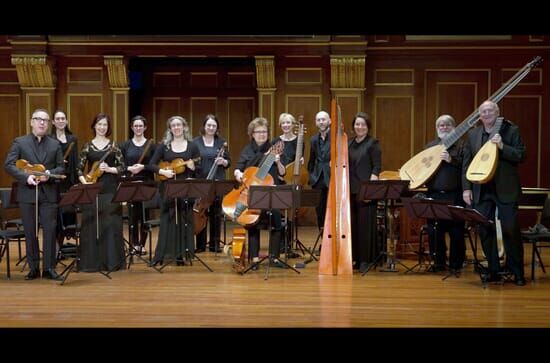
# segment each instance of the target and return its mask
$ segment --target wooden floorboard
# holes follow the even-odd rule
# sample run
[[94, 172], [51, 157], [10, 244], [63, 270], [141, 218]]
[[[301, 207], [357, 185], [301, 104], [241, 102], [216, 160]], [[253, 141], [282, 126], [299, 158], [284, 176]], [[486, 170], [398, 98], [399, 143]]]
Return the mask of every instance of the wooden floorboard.
[[[307, 265], [297, 274], [287, 269], [271, 268], [268, 279], [264, 281], [265, 267], [242, 276], [233, 272], [228, 256], [206, 252], [198, 255], [215, 271], [210, 272], [196, 261], [190, 266], [167, 266], [161, 274], [139, 261], [128, 270], [113, 272], [111, 281], [99, 273], [72, 273], [64, 286], [49, 280], [25, 281], [20, 266], [15, 266], [16, 248], [12, 243], [12, 279], [6, 280], [4, 259], [0, 265], [0, 327], [286, 327], [550, 327], [550, 277], [537, 268], [537, 280], [522, 287], [509, 283], [484, 287], [470, 264], [459, 278], [451, 277], [442, 282], [443, 273], [421, 273], [405, 274], [402, 265], [397, 273], [374, 271], [362, 276], [358, 273], [347, 277], [319, 276], [316, 262]], [[305, 245], [312, 246], [316, 235], [314, 228], [304, 227], [300, 229], [300, 238]], [[525, 246], [526, 277], [530, 277], [530, 248]], [[416, 260], [402, 261], [408, 266], [413, 266]], [[550, 253], [543, 253], [543, 259], [550, 259]], [[289, 263], [302, 262], [298, 258]]]

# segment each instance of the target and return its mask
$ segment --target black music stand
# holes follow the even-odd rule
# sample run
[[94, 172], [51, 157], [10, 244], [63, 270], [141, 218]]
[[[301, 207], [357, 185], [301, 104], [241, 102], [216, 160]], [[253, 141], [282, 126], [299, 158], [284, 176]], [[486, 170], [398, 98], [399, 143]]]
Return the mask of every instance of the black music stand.
[[298, 223], [297, 212], [298, 208], [305, 207], [316, 207], [319, 205], [321, 198], [321, 193], [320, 189], [306, 189], [300, 188], [299, 190], [300, 196], [298, 205], [294, 212], [295, 212], [294, 225], [294, 237], [293, 241], [297, 247], [299, 247], [303, 255], [305, 250], [311, 256], [303, 262], [307, 264], [313, 261], [318, 261], [318, 259], [315, 255], [314, 252], [318, 244], [321, 240], [323, 233], [323, 228], [320, 229], [314, 244], [312, 248], [308, 249], [298, 238]]
[[[453, 219], [458, 219], [463, 221], [468, 222], [476, 228], [482, 224], [486, 225], [489, 224], [493, 224], [494, 222], [490, 220], [476, 210], [475, 209], [460, 207], [462, 206], [447, 206]], [[477, 248], [474, 248], [474, 241], [469, 237], [470, 246], [473, 252], [474, 266], [474, 270], [478, 272], [484, 288], [487, 286], [489, 275], [488, 271], [479, 261], [477, 257]], [[478, 232], [474, 235], [476, 239], [475, 244], [477, 247], [477, 240]]]
[[[269, 215], [269, 241], [268, 254], [250, 265], [243, 273], [244, 274], [259, 265], [268, 258], [268, 262], [264, 279], [267, 280], [269, 272], [270, 265], [276, 258], [270, 253], [272, 240], [271, 239], [271, 225], [272, 209], [283, 209], [287, 210], [295, 207], [294, 196], [294, 189], [293, 185], [270, 186], [256, 186], [252, 185], [249, 189], [248, 200], [248, 209], [258, 209], [267, 210]], [[300, 274], [300, 271], [289, 265], [284, 261], [278, 259], [278, 262]]]
[[[432, 257], [431, 271], [429, 267], [426, 271], [436, 272], [435, 266], [438, 246], [437, 237], [439, 221], [442, 220], [452, 220], [453, 218], [449, 209], [448, 201], [429, 199], [401, 198], [404, 204], [408, 213], [414, 218], [420, 219], [422, 218], [427, 219], [431, 219], [434, 221], [433, 230], [434, 242], [433, 246], [434, 250], [429, 252]], [[416, 267], [420, 267], [424, 265], [423, 258], [424, 253], [423, 252], [422, 240], [418, 241], [421, 245], [419, 256], [419, 262], [414, 266], [410, 268], [408, 272], [413, 271]], [[454, 273], [452, 273], [443, 278], [444, 280]], [[454, 275], [458, 277], [456, 273]]]
[[[212, 198], [213, 192], [213, 182], [210, 180], [185, 179], [183, 180], [169, 180], [165, 182], [164, 200], [174, 199], [175, 209], [175, 224], [178, 225], [178, 218], [177, 214], [178, 208], [177, 203], [179, 198], [183, 199], [184, 205], [184, 210], [187, 217], [190, 213], [191, 209], [189, 205], [189, 199], [194, 198]], [[188, 258], [191, 264], [193, 259], [196, 259], [211, 272], [214, 272], [207, 264], [194, 253], [194, 248], [190, 249], [185, 246], [185, 254], [182, 258]], [[188, 218], [185, 218], [186, 221], [183, 227], [185, 237], [187, 234], [187, 230], [193, 227], [188, 224]], [[174, 262], [176, 260], [170, 260], [159, 269], [162, 270], [168, 265]]]
[[[394, 265], [398, 264], [404, 267], [409, 271], [410, 269], [399, 260], [394, 257], [394, 253], [387, 253], [388, 224], [388, 219], [387, 215], [390, 202], [393, 208], [393, 202], [399, 199], [403, 193], [407, 190], [410, 182], [407, 180], [374, 180], [362, 182], [360, 190], [357, 196], [358, 200], [369, 201], [383, 201], [384, 207], [384, 224], [382, 242], [380, 245], [380, 253], [372, 263], [368, 267], [366, 271], [362, 273], [362, 276], [369, 272], [371, 268], [376, 266], [380, 260], [387, 256], [387, 268], [379, 270], [382, 272], [399, 272]], [[396, 242], [396, 238], [390, 230], [390, 239], [393, 244], [393, 249], [395, 252]]]
[[[232, 190], [236, 188], [240, 184], [235, 180], [214, 180], [213, 182], [214, 186], [213, 190], [214, 194], [214, 198], [219, 198], [221, 202], [224, 196]], [[215, 255], [217, 258], [218, 251], [220, 246], [219, 245], [221, 242], [225, 246], [227, 237], [226, 232], [226, 223], [227, 221], [225, 213], [224, 214], [221, 207], [218, 212], [221, 213], [221, 218], [223, 218], [223, 234], [224, 238], [223, 241], [218, 239], [217, 241], [209, 241], [209, 243], [215, 243]]]
[[[135, 201], [136, 202], [142, 202], [150, 200], [154, 197], [157, 191], [157, 185], [153, 182], [144, 182], [137, 180], [131, 181], [124, 181], [119, 184], [111, 202], [116, 203], [126, 202], [129, 210], [129, 216], [133, 211]], [[129, 219], [128, 224], [128, 232], [129, 240], [124, 239], [128, 246], [128, 252], [123, 260], [124, 261], [129, 257], [127, 269], [130, 269], [134, 256], [138, 257], [138, 258], [148, 265], [150, 261], [143, 258], [135, 249], [135, 247], [131, 241], [132, 232], [135, 227]], [[121, 265], [122, 261], [118, 264], [113, 269], [108, 272], [109, 274], [113, 271], [117, 270]], [[154, 266], [151, 266], [160, 273], [161, 271]]]
[[[99, 228], [98, 207], [98, 195], [102, 187], [102, 183], [95, 183], [93, 184], [80, 184], [72, 186], [62, 198], [59, 203], [59, 207], [77, 204], [95, 204], [96, 218], [96, 244], [99, 239]], [[60, 284], [63, 285], [72, 271], [80, 260], [80, 238], [76, 240], [76, 255], [72, 262], [61, 272], [60, 276], [64, 276]], [[110, 279], [112, 279], [109, 274], [99, 270], [98, 272]]]

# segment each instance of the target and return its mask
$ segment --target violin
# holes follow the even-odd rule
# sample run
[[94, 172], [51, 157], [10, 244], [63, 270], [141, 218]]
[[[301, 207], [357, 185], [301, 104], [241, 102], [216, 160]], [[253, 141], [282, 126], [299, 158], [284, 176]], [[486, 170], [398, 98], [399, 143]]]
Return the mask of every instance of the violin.
[[48, 177], [58, 179], [64, 179], [67, 177], [64, 175], [52, 174], [46, 173], [46, 169], [44, 165], [40, 164], [31, 164], [27, 161], [23, 159], [16, 160], [16, 167], [21, 170], [25, 171], [27, 174], [32, 175], [40, 176], [39, 181], [45, 181]]
[[[201, 157], [199, 155], [199, 157], [192, 159], [187, 160], [185, 161], [181, 158], [177, 158], [175, 159], [170, 162], [165, 161], [161, 161], [159, 164], [159, 169], [164, 169], [173, 170], [175, 174], [180, 174], [184, 172], [190, 161], [197, 162], [201, 161]], [[159, 180], [163, 181], [169, 178], [163, 175], [159, 175]]]
[[95, 161], [92, 165], [91, 169], [90, 170], [85, 176], [85, 178], [86, 182], [91, 183], [96, 183], [99, 178], [103, 175], [104, 171], [99, 168], [100, 164], [106, 160], [106, 159], [115, 148], [115, 144], [113, 143], [107, 152], [103, 155], [99, 161]]

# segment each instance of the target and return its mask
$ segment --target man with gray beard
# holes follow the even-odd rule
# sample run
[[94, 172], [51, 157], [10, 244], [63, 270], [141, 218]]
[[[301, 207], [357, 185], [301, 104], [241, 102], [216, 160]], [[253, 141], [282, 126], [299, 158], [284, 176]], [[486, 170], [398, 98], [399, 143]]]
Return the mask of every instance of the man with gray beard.
[[[461, 180], [463, 153], [463, 140], [459, 138], [449, 149], [442, 152], [440, 156], [442, 162], [440, 167], [426, 183], [428, 198], [447, 201], [449, 205], [463, 205]], [[456, 274], [462, 269], [465, 258], [464, 221], [439, 220], [434, 232], [434, 220], [428, 220], [430, 253], [434, 261], [433, 271], [442, 271], [446, 269], [446, 249], [445, 234], [450, 233], [449, 271]], [[425, 146], [425, 149], [440, 143], [455, 129], [455, 121], [453, 117], [445, 114], [438, 117], [435, 123], [437, 138]]]

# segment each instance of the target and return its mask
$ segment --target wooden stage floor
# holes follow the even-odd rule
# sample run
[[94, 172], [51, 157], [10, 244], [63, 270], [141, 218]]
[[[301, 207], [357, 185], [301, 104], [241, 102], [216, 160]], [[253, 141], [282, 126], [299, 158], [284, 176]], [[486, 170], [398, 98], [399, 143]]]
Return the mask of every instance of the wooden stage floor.
[[[64, 286], [49, 280], [25, 281], [20, 267], [15, 267], [16, 245], [12, 243], [12, 279], [7, 281], [5, 273], [5, 260], [0, 265], [0, 327], [251, 327], [260, 328], [283, 327], [550, 327], [550, 277], [537, 268], [535, 282], [530, 280], [530, 246], [525, 246], [527, 286], [519, 287], [510, 282], [500, 285], [490, 284], [484, 289], [477, 274], [469, 264], [459, 278], [452, 276], [442, 282], [445, 273], [414, 273], [404, 274], [405, 268], [398, 265], [399, 272], [372, 271], [363, 276], [356, 272], [353, 276], [319, 276], [316, 262], [310, 263], [297, 274], [291, 270], [271, 267], [268, 279], [264, 280], [265, 266], [244, 275], [234, 273], [228, 256], [206, 252], [197, 255], [215, 271], [210, 272], [196, 260], [192, 266], [168, 266], [160, 274], [139, 260], [128, 270], [113, 272], [111, 281], [99, 273], [72, 273]], [[300, 238], [306, 246], [313, 245], [317, 230], [312, 227], [300, 227]], [[401, 261], [408, 266], [414, 265], [416, 260]], [[264, 231], [262, 249], [266, 250], [266, 236]], [[291, 259], [290, 263], [302, 262], [304, 259]], [[549, 260], [550, 253], [544, 253], [543, 260]]]

